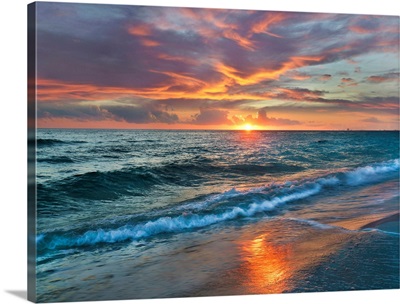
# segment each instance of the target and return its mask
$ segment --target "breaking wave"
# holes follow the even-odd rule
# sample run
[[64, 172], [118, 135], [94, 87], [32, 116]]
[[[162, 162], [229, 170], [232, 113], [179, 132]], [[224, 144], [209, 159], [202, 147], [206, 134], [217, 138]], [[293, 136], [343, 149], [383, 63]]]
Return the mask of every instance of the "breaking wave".
[[[223, 193], [209, 196], [203, 200], [176, 207], [172, 210], [168, 210], [168, 214], [176, 214], [167, 216], [157, 215], [153, 218], [139, 222], [122, 224], [116, 228], [105, 227], [86, 231], [81, 233], [70, 232], [42, 234], [37, 237], [38, 250], [61, 249], [88, 246], [103, 243], [117, 243], [147, 238], [165, 233], [177, 233], [192, 229], [204, 227], [223, 222], [241, 218], [250, 218], [258, 214], [267, 213], [278, 209], [286, 204], [298, 202], [320, 193], [327, 189], [344, 186], [352, 187], [381, 181], [399, 171], [399, 159], [389, 161], [349, 170], [334, 173], [312, 180], [306, 180], [267, 185], [268, 186], [241, 191], [232, 189]], [[234, 199], [241, 198], [239, 201]]]

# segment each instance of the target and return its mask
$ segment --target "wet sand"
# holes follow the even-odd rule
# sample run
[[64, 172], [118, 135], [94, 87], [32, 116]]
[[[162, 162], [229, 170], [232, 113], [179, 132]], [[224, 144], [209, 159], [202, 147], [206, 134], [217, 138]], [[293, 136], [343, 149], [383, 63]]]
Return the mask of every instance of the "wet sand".
[[361, 229], [370, 228], [375, 228], [386, 231], [399, 233], [399, 213], [396, 213], [391, 215], [375, 221], [361, 227]]
[[399, 233], [399, 212], [391, 212], [387, 213], [384, 213], [368, 215], [336, 222], [331, 223], [331, 225], [342, 227], [346, 229], [353, 230], [359, 230], [368, 228], [372, 229], [374, 228], [379, 229], [384, 231], [393, 232]]

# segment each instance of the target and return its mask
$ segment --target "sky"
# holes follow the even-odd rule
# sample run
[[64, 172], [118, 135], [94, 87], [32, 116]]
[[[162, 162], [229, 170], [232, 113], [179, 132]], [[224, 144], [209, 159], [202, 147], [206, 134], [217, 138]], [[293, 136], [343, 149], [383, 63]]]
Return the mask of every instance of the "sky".
[[389, 16], [304, 13], [245, 10], [178, 8], [92, 4], [54, 3], [38, 2], [37, 7], [37, 123], [39, 128], [121, 128], [144, 129], [202, 129], [325, 130], [399, 129], [399, 16]]

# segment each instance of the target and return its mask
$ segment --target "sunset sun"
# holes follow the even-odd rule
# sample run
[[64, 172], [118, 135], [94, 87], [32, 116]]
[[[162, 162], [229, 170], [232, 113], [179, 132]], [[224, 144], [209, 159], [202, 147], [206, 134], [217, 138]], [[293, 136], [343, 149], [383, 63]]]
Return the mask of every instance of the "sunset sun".
[[243, 127], [244, 130], [249, 131], [253, 130], [253, 126], [250, 124], [245, 124]]

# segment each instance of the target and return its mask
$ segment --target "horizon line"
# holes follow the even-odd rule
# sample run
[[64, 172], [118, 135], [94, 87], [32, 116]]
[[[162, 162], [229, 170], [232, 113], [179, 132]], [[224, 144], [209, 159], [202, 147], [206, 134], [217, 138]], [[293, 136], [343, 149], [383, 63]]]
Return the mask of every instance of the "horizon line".
[[394, 132], [400, 132], [400, 129], [325, 129], [321, 130], [317, 129], [300, 129], [296, 130], [292, 129], [254, 129], [250, 130], [242, 129], [189, 129], [191, 128], [185, 129], [174, 129], [152, 128], [83, 128], [79, 127], [73, 128], [74, 127], [69, 128], [47, 127], [36, 127], [36, 130], [43, 130], [47, 129], [54, 130], [115, 130], [138, 131], [228, 131], [253, 132], [276, 132], [274, 131], [281, 132], [389, 132], [387, 131]]

